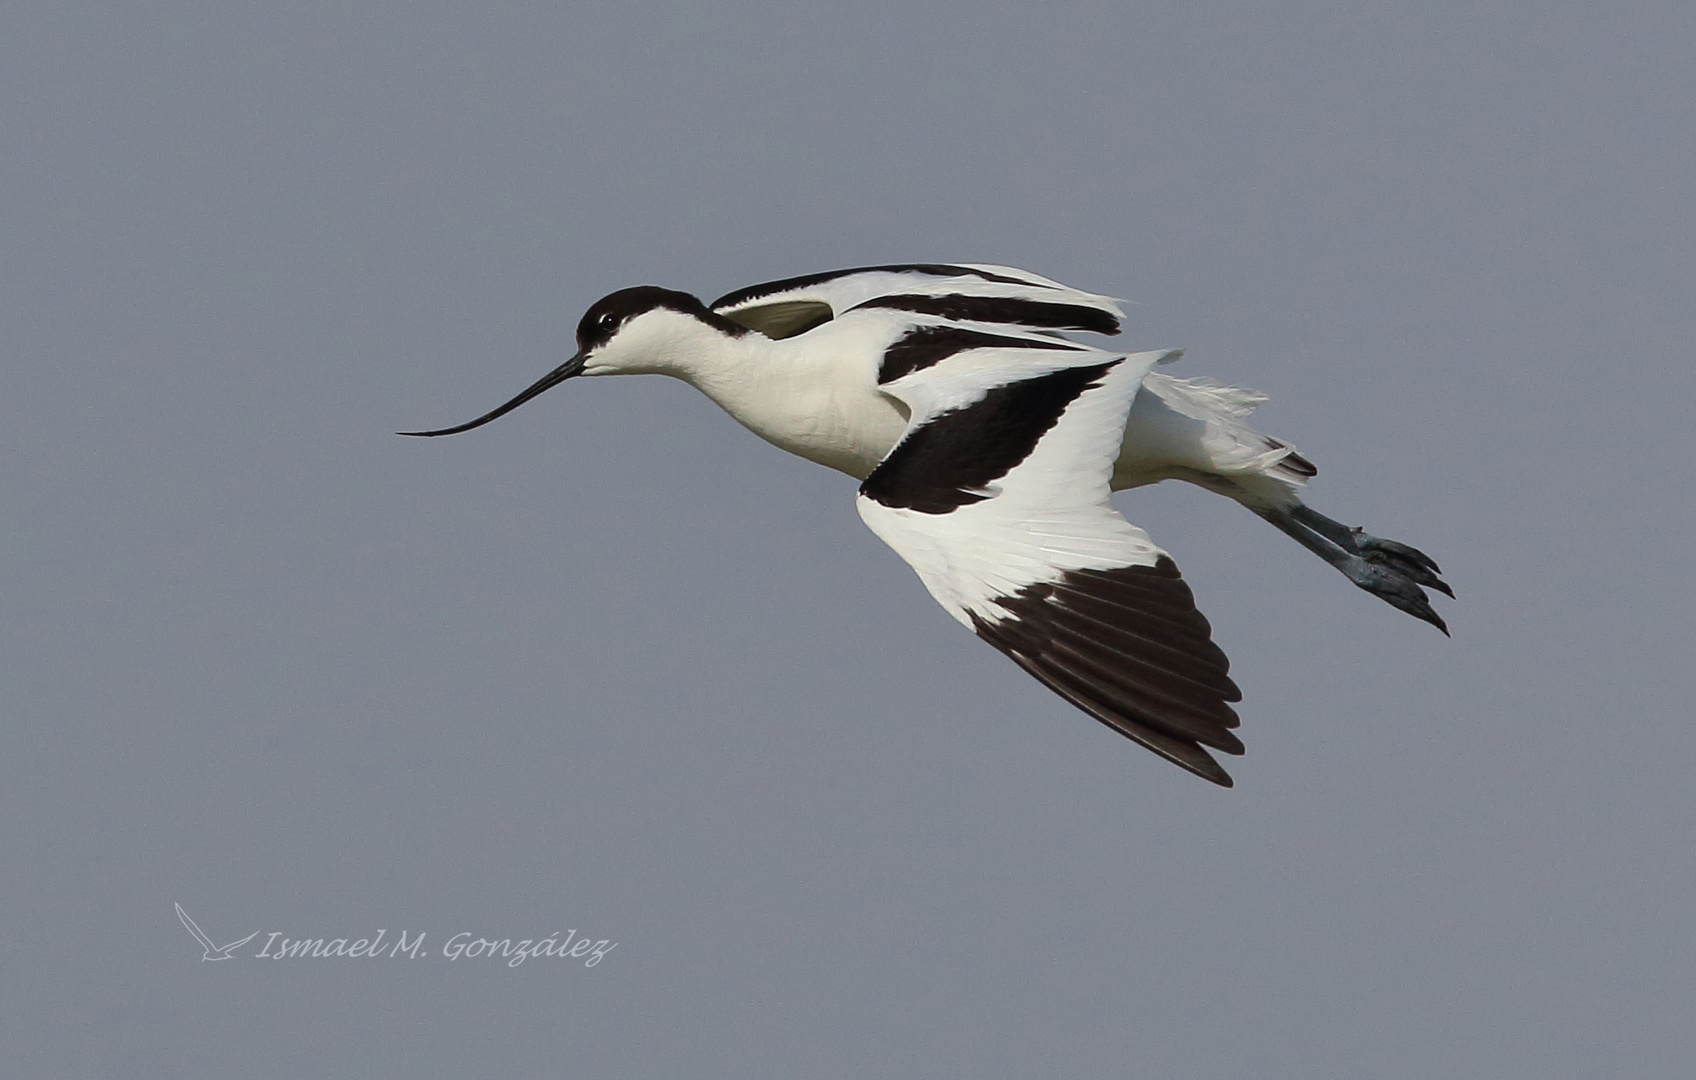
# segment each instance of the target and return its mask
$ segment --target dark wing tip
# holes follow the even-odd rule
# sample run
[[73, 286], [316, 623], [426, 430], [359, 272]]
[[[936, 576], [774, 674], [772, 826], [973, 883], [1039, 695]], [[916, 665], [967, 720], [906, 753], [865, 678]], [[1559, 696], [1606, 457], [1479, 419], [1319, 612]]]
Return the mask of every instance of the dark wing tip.
[[1239, 756], [1245, 750], [1232, 730], [1239, 721], [1227, 703], [1241, 698], [1226, 672], [1228, 667], [1173, 563], [1163, 556], [1155, 566], [1067, 572], [1058, 581], [1034, 584], [994, 602], [1009, 614], [1003, 619], [970, 614], [976, 632], [1052, 690], [1099, 721], [1186, 770], [1223, 787], [1233, 787], [1230, 777], [1204, 748]]
[[1222, 787], [1231, 788], [1235, 782], [1212, 756], [1196, 742], [1174, 737], [1147, 726], [1079, 691], [1074, 684], [1062, 678], [1054, 678], [1032, 658], [1019, 651], [1001, 645], [980, 630], [980, 635], [999, 648], [1023, 669], [1066, 700], [1106, 726], [1189, 772]]

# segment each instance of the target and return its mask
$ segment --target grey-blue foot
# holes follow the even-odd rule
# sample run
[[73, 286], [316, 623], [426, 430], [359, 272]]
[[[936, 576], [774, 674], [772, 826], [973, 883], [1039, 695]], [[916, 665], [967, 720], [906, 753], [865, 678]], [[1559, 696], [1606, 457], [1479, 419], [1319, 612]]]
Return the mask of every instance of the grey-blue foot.
[[1438, 575], [1442, 572], [1435, 562], [1419, 550], [1398, 542], [1375, 537], [1355, 528], [1354, 533], [1355, 543], [1363, 557], [1373, 562], [1391, 566], [1420, 584], [1437, 590], [1453, 598], [1454, 592]]
[[1433, 625], [1447, 635], [1449, 632], [1444, 621], [1432, 607], [1422, 585], [1436, 589], [1452, 597], [1451, 588], [1423, 565], [1364, 542], [1378, 539], [1363, 536], [1356, 540], [1361, 554], [1346, 556], [1335, 564], [1357, 586], [1379, 597], [1399, 609]]
[[1364, 533], [1361, 529], [1344, 526], [1302, 504], [1292, 508], [1267, 512], [1261, 516], [1338, 569], [1356, 585], [1405, 612], [1449, 633], [1444, 620], [1434, 611], [1422, 585], [1453, 597], [1452, 588], [1440, 578], [1440, 569], [1431, 558], [1412, 546]]

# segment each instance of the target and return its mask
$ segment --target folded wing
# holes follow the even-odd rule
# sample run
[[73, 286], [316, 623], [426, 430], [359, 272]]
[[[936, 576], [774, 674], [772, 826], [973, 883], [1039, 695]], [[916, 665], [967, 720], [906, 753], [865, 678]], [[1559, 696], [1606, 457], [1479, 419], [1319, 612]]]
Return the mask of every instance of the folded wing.
[[1227, 787], [1232, 780], [1203, 747], [1240, 755], [1233, 702], [1242, 696], [1227, 674], [1228, 663], [1171, 559], [1110, 504], [1109, 480], [1131, 402], [1146, 371], [1169, 353], [1116, 354], [1044, 338], [1009, 339], [979, 330], [920, 356], [884, 357], [882, 388], [908, 406], [912, 416], [903, 438], [863, 483], [856, 503], [866, 524], [908, 562], [943, 608], [1064, 698], [1110, 727], [1196, 774]]
[[1021, 269], [987, 264], [894, 264], [833, 271], [753, 285], [721, 297], [711, 305], [714, 311], [773, 338], [793, 337], [856, 308], [882, 308], [958, 321], [1015, 326], [1047, 331], [1086, 331], [1116, 335], [1123, 313], [1114, 299], [1081, 291]]

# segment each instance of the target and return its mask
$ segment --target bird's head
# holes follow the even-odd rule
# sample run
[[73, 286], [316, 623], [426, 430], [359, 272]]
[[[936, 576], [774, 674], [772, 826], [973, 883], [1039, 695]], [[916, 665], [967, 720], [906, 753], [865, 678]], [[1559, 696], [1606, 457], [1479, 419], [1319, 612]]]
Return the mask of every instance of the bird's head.
[[399, 434], [429, 436], [456, 434], [488, 423], [567, 379], [579, 376], [650, 373], [684, 375], [709, 340], [741, 337], [748, 330], [713, 312], [689, 293], [645, 285], [618, 290], [593, 303], [577, 325], [575, 355], [508, 402], [468, 423], [444, 429]]

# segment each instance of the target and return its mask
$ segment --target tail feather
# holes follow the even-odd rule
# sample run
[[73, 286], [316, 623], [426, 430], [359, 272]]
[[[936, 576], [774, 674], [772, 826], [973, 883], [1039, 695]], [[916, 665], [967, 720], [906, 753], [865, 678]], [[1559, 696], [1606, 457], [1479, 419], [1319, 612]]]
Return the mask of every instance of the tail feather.
[[1267, 395], [1252, 390], [1225, 385], [1207, 378], [1179, 379], [1160, 373], [1149, 373], [1143, 385], [1173, 412], [1203, 425], [1195, 435], [1194, 454], [1199, 454], [1205, 471], [1222, 477], [1264, 476], [1298, 488], [1318, 470], [1287, 442], [1258, 433], [1246, 423], [1246, 417], [1259, 405], [1268, 400]]

